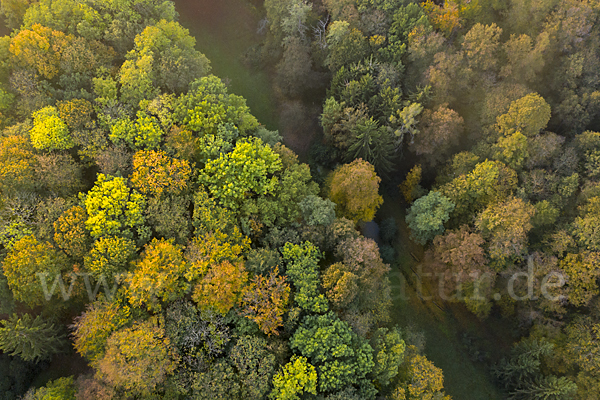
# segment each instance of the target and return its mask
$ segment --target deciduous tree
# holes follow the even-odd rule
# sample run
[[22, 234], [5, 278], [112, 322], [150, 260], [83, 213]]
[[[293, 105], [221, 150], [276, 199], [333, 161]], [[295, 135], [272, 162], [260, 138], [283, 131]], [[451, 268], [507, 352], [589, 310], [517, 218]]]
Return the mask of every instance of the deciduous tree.
[[406, 221], [411, 230], [411, 237], [419, 243], [424, 244], [444, 232], [444, 224], [450, 217], [450, 213], [455, 209], [455, 204], [449, 199], [436, 191], [430, 191], [427, 195], [420, 198], [415, 201], [409, 210], [406, 216]]
[[158, 196], [164, 193], [171, 194], [178, 194], [187, 188], [191, 173], [191, 168], [189, 162], [169, 157], [164, 151], [145, 151], [141, 150], [134, 154], [133, 159], [133, 172], [131, 178], [132, 185], [143, 194], [148, 195], [150, 194]]
[[171, 374], [176, 370], [176, 360], [168, 338], [164, 334], [164, 330], [151, 320], [141, 323], [137, 323], [129, 328], [123, 328], [113, 333], [109, 338], [106, 345], [106, 352], [103, 358], [98, 361], [98, 374], [112, 385], [122, 389], [128, 393], [138, 395], [148, 395]]
[[275, 357], [269, 350], [267, 341], [259, 337], [253, 336], [241, 336], [231, 350], [229, 356], [232, 364], [238, 371], [240, 378], [242, 397], [254, 400], [263, 399], [269, 390], [271, 385], [271, 379], [275, 371], [276, 362]]
[[144, 222], [144, 218], [143, 213], [146, 203], [144, 196], [135, 191], [128, 188], [126, 182], [126, 178], [108, 176], [103, 174], [99, 174], [94, 187], [86, 194], [82, 197], [88, 216], [86, 226], [90, 231], [92, 237], [96, 238], [106, 235], [120, 235], [126, 237], [132, 237], [134, 228], [141, 226]]
[[218, 159], [209, 161], [201, 172], [200, 180], [217, 200], [224, 206], [236, 211], [244, 199], [253, 193], [265, 195], [273, 192], [276, 188], [278, 180], [273, 174], [281, 169], [281, 162], [278, 154], [274, 153], [270, 147], [263, 144], [259, 139], [248, 141], [238, 141], [233, 152], [226, 154], [221, 154]]
[[535, 213], [535, 209], [530, 203], [526, 202], [519, 198], [513, 197], [500, 203], [490, 204], [483, 212], [479, 214], [475, 222], [476, 227], [489, 242], [488, 252], [495, 268], [503, 269], [512, 260], [525, 254], [528, 246], [528, 234], [532, 227], [531, 220]]
[[233, 306], [237, 304], [247, 280], [247, 274], [242, 261], [234, 261], [224, 260], [218, 264], [212, 265], [201, 279], [195, 287], [192, 297], [199, 307], [213, 310], [223, 315], [227, 313]]
[[63, 150], [68, 149], [74, 146], [73, 141], [69, 133], [68, 127], [60, 117], [58, 111], [55, 107], [48, 106], [33, 113], [33, 127], [30, 132], [31, 142], [36, 149], [49, 150]]
[[105, 354], [107, 341], [111, 334], [116, 331], [129, 324], [132, 320], [131, 308], [126, 304], [122, 304], [116, 297], [113, 301], [101, 298], [87, 306], [85, 312], [75, 318], [71, 326], [74, 347], [77, 352], [95, 365]]
[[383, 203], [383, 198], [378, 194], [380, 179], [376, 174], [373, 166], [369, 163], [361, 159], [357, 159], [336, 169], [331, 176], [329, 184], [329, 198], [338, 205], [341, 216], [344, 216], [355, 221], [368, 221], [372, 220], [378, 207]]
[[95, 241], [89, 253], [85, 255], [84, 262], [85, 269], [91, 273], [97, 279], [105, 279], [110, 283], [121, 273], [126, 272], [129, 268], [129, 263], [135, 259], [137, 249], [134, 242], [130, 239], [116, 236], [106, 236], [100, 238]]
[[306, 316], [290, 340], [291, 348], [299, 351], [302, 356], [307, 357], [317, 370], [319, 381], [319, 392], [333, 392], [351, 384], [356, 384], [368, 374], [374, 366], [373, 355], [373, 350], [367, 341], [354, 333], [346, 323], [337, 318], [333, 312], [322, 315], [312, 315]]
[[243, 314], [248, 318], [256, 322], [260, 329], [267, 335], [278, 334], [277, 329], [283, 325], [283, 316], [286, 311], [290, 292], [290, 287], [286, 282], [285, 276], [279, 276], [277, 266], [268, 276], [256, 275], [244, 289], [241, 300]]
[[274, 388], [269, 397], [274, 400], [299, 400], [301, 395], [308, 393], [316, 395], [317, 391], [317, 374], [314, 366], [309, 363], [305, 357], [297, 356], [293, 355], [291, 359], [273, 378], [273, 384]]
[[136, 307], [146, 307], [150, 310], [160, 311], [164, 303], [183, 297], [190, 286], [182, 279], [186, 269], [186, 264], [181, 247], [174, 244], [172, 240], [161, 240], [153, 239], [145, 248], [141, 259], [136, 263], [132, 272], [127, 276], [127, 294], [130, 304]]
[[72, 269], [65, 254], [60, 251], [55, 249], [52, 245], [46, 242], [40, 242], [33, 236], [25, 236], [14, 244], [5, 259], [3, 265], [5, 275], [16, 300], [26, 303], [28, 306], [33, 307], [44, 304], [45, 300], [45, 294], [38, 274], [41, 274], [48, 279], [48, 282], [52, 282], [57, 278], [63, 279], [63, 274]]
[[54, 223], [54, 240], [59, 247], [69, 255], [74, 258], [80, 260], [86, 255], [89, 249], [91, 242], [89, 235], [86, 229], [85, 222], [88, 217], [84, 208], [80, 206], [73, 206], [62, 213], [58, 219]]
[[533, 93], [525, 96], [518, 100], [512, 102], [507, 113], [497, 117], [497, 128], [503, 135], [508, 135], [512, 132], [517, 131], [528, 137], [534, 136], [547, 126], [550, 117], [551, 111], [550, 107], [542, 97], [538, 93]]
[[281, 250], [283, 259], [286, 264], [286, 273], [290, 278], [293, 283], [296, 290], [294, 294], [295, 302], [303, 309], [314, 312], [322, 312], [327, 311], [328, 307], [327, 301], [323, 294], [319, 294], [319, 268], [318, 263], [322, 256], [320, 250], [308, 241], [300, 245], [295, 245], [287, 242]]

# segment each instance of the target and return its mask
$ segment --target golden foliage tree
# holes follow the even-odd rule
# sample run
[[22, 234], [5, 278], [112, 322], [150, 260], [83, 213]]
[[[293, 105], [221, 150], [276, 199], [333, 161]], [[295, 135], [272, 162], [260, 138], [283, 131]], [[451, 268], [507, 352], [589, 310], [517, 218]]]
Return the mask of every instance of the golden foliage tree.
[[155, 321], [150, 320], [145, 322], [136, 324], [130, 328], [125, 328], [115, 332], [107, 340], [105, 356], [98, 363], [98, 374], [112, 385], [122, 389], [129, 394], [140, 395], [148, 395], [171, 374], [173, 373], [176, 367], [176, 356], [164, 331]]
[[134, 187], [144, 194], [160, 195], [164, 193], [168, 193], [177, 194], [186, 189], [192, 171], [188, 161], [171, 158], [163, 151], [145, 151], [141, 150], [134, 154], [133, 159], [133, 173], [131, 177], [131, 181]]
[[196, 286], [192, 297], [199, 307], [204, 308], [213, 309], [221, 314], [225, 314], [237, 303], [247, 279], [247, 274], [242, 261], [234, 261], [224, 260], [218, 264], [212, 265]]
[[353, 220], [356, 222], [361, 221], [371, 221], [380, 205], [383, 203], [383, 198], [378, 194], [380, 179], [377, 175], [373, 166], [369, 163], [361, 159], [357, 159], [350, 163], [343, 165], [335, 170], [332, 174], [329, 181], [329, 198], [338, 205], [338, 209], [341, 215]]
[[182, 297], [188, 289], [188, 284], [184, 281], [183, 276], [186, 269], [186, 265], [181, 247], [174, 244], [172, 240], [154, 239], [146, 247], [141, 259], [136, 263], [133, 271], [127, 278], [127, 293], [130, 304], [136, 307], [144, 306], [151, 310], [161, 311], [161, 303], [175, 300]]
[[290, 287], [286, 282], [286, 276], [278, 276], [278, 270], [276, 267], [268, 276], [258, 275], [253, 278], [243, 292], [242, 299], [242, 307], [244, 315], [258, 324], [259, 328], [267, 335], [278, 334], [277, 329], [283, 325], [283, 314], [285, 313], [290, 293]]

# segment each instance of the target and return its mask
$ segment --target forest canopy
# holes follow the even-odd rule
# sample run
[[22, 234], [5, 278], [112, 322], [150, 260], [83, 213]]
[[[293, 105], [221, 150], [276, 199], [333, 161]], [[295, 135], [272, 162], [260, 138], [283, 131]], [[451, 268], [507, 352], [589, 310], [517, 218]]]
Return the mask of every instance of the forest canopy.
[[[593, 400], [599, 392], [600, 278], [600, 3], [596, 0], [495, 1], [459, 0], [268, 0], [252, 2], [261, 42], [246, 51], [243, 62], [270, 74], [276, 98], [295, 124], [320, 124], [307, 152], [295, 155], [286, 132], [270, 131], [227, 82], [216, 75], [194, 38], [180, 23], [175, 3], [163, 0], [0, 0], [0, 12], [10, 33], [0, 39], [0, 392], [4, 399], [334, 399], [447, 400], [443, 371], [431, 361], [421, 331], [395, 316], [395, 307], [422, 305], [428, 301], [401, 302], [396, 278], [440, 290], [429, 304], [477, 329], [479, 337], [497, 339], [486, 351], [470, 350], [472, 362], [506, 399]], [[59, 372], [55, 365], [66, 359], [87, 367], [75, 375]], [[379, 223], [379, 234], [368, 233], [373, 220]], [[466, 347], [476, 347], [467, 334], [462, 335]], [[449, 348], [458, 341], [445, 330]]]

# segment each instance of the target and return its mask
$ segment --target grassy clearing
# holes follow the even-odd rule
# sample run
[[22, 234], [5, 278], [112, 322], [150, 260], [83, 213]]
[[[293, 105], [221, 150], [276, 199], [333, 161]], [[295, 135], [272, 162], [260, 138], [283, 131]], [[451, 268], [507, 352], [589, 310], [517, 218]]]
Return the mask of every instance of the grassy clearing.
[[278, 129], [278, 121], [275, 102], [269, 77], [267, 73], [263, 71], [250, 70], [243, 65], [241, 58], [249, 47], [260, 42], [262, 37], [256, 34], [256, 29], [260, 18], [256, 9], [250, 4], [243, 0], [175, 0], [176, 8], [180, 15], [179, 22], [189, 30], [191, 35], [195, 37], [197, 42], [196, 48], [208, 57], [212, 66], [212, 73], [222, 78], [229, 84], [230, 92], [245, 97], [252, 112], [262, 124], [266, 125], [268, 129]]
[[[500, 327], [494, 326], [491, 330], [488, 326], [489, 320], [484, 325], [461, 305], [444, 303], [439, 300], [432, 301], [420, 298], [417, 290], [418, 284], [413, 270], [418, 272], [418, 262], [413, 259], [411, 253], [422, 260], [423, 249], [409, 240], [409, 230], [404, 221], [404, 208], [398, 199], [387, 198], [379, 214], [383, 218], [393, 216], [396, 221], [399, 233], [394, 247], [398, 253], [397, 262], [390, 275], [394, 300], [394, 307], [392, 311], [392, 322], [401, 327], [413, 326], [416, 331], [424, 332], [426, 342], [425, 351], [427, 356], [437, 366], [443, 369], [445, 390], [456, 400], [501, 400], [503, 396], [494, 385], [488, 372], [489, 365], [475, 359], [473, 352], [474, 346], [467, 346], [463, 343], [465, 334], [472, 338], [480, 350], [489, 353], [489, 362], [493, 362], [496, 357], [507, 344], [501, 337], [507, 333]], [[425, 282], [421, 293], [425, 295], [432, 292]]]

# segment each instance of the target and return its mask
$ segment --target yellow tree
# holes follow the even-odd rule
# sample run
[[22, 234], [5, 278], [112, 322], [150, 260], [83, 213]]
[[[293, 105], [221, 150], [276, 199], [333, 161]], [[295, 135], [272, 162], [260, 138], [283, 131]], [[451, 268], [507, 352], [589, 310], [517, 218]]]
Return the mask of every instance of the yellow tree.
[[30, 142], [26, 137], [15, 135], [0, 138], [0, 190], [5, 194], [16, 191], [29, 191], [34, 189], [35, 185], [35, 172], [36, 160], [32, 150], [34, 150]]
[[171, 346], [169, 338], [164, 334], [163, 328], [159, 327], [157, 323], [151, 319], [145, 322], [136, 324], [130, 328], [125, 328], [115, 332], [110, 336], [106, 344], [106, 352], [103, 358], [98, 361], [98, 375], [114, 386], [123, 389], [126, 393], [141, 396], [148, 395], [171, 374], [176, 370], [176, 355]]
[[69, 128], [73, 130], [81, 128], [92, 119], [93, 107], [91, 103], [84, 99], [73, 99], [68, 101], [61, 101], [57, 102], [57, 108], [61, 119], [66, 123]]
[[242, 260], [232, 262], [228, 260], [224, 260], [218, 264], [212, 265], [196, 286], [193, 293], [192, 298], [201, 308], [213, 309], [221, 314], [225, 314], [237, 303], [247, 279], [247, 274]]
[[339, 214], [355, 221], [371, 221], [380, 205], [383, 203], [383, 198], [378, 194], [380, 179], [377, 175], [373, 166], [369, 163], [361, 159], [357, 159], [350, 163], [343, 165], [335, 170], [330, 177], [328, 182], [329, 198], [338, 205]]
[[484, 238], [488, 240], [489, 245], [488, 250], [493, 266], [501, 269], [507, 266], [507, 263], [514, 258], [522, 256], [526, 253], [528, 243], [527, 236], [532, 227], [531, 219], [535, 213], [535, 207], [519, 198], [512, 197], [502, 202], [489, 205], [476, 219], [475, 224], [478, 229]]
[[440, 398], [444, 400], [450, 400], [450, 396], [443, 396], [443, 374], [441, 369], [436, 366], [424, 356], [416, 354], [408, 362], [409, 374], [410, 380], [408, 386], [409, 399], [427, 399]]
[[71, 325], [74, 348], [80, 355], [88, 360], [93, 364], [103, 357], [106, 349], [106, 343], [111, 334], [131, 322], [132, 317], [130, 306], [121, 304], [119, 301], [108, 301], [105, 299], [100, 299], [87, 306], [86, 311], [74, 319], [74, 323]]
[[131, 181], [134, 187], [144, 194], [160, 195], [166, 193], [177, 194], [186, 189], [192, 171], [188, 161], [171, 158], [163, 151], [147, 151], [141, 150], [134, 154], [133, 159], [133, 173], [131, 177]]
[[143, 211], [146, 204], [144, 196], [134, 190], [130, 190], [127, 186], [125, 178], [108, 176], [100, 173], [94, 187], [82, 197], [88, 216], [86, 222], [86, 226], [90, 231], [92, 237], [96, 238], [106, 235], [121, 235], [127, 237], [133, 236], [132, 228], [138, 227], [144, 223]]
[[65, 150], [73, 147], [74, 143], [69, 133], [67, 125], [59, 116], [58, 110], [55, 107], [49, 106], [41, 109], [33, 113], [34, 125], [30, 132], [31, 142], [36, 149], [47, 150]]
[[141, 259], [136, 263], [133, 272], [126, 278], [129, 303], [136, 307], [146, 307], [150, 310], [160, 311], [162, 307], [161, 303], [175, 300], [182, 297], [189, 287], [183, 278], [186, 266], [181, 247], [174, 244], [172, 240], [154, 239], [146, 247]]
[[44, 304], [45, 294], [38, 274], [45, 274], [49, 282], [53, 282], [55, 278], [62, 278], [62, 274], [68, 271], [70, 268], [67, 258], [62, 252], [55, 249], [51, 244], [39, 242], [33, 235], [24, 237], [15, 243], [4, 260], [3, 267], [6, 278], [16, 300], [26, 303], [30, 307]]
[[588, 304], [593, 297], [599, 293], [597, 280], [600, 275], [600, 253], [594, 252], [584, 252], [576, 254], [568, 253], [564, 259], [560, 261], [559, 267], [568, 275], [568, 280], [567, 291], [569, 302], [576, 306], [582, 306]]
[[278, 269], [277, 267], [267, 276], [259, 275], [255, 276], [244, 290], [242, 297], [242, 307], [244, 315], [258, 324], [259, 327], [266, 335], [277, 334], [277, 328], [283, 325], [283, 314], [285, 313], [290, 293], [290, 286], [286, 282], [285, 276], [278, 276]]
[[413, 167], [406, 176], [405, 180], [399, 185], [399, 189], [400, 189], [407, 203], [412, 203], [416, 198], [420, 197], [421, 193], [418, 193], [422, 190], [424, 190], [420, 187], [420, 183], [422, 174], [422, 168], [420, 164]]
[[87, 219], [87, 214], [84, 208], [80, 206], [74, 206], [64, 212], [54, 223], [54, 231], [55, 229], [54, 239], [57, 245], [66, 253], [76, 259], [82, 259], [88, 252], [90, 245], [90, 238], [85, 226], [85, 222]]
[[243, 252], [249, 249], [250, 243], [249, 239], [241, 236], [238, 231], [231, 235], [228, 235], [218, 230], [212, 233], [208, 233], [201, 237], [195, 237], [187, 247], [185, 257], [189, 265], [185, 272], [185, 276], [188, 281], [194, 281], [204, 276], [212, 265], [216, 265], [225, 260], [238, 261]]
[[432, 25], [443, 32], [447, 37], [457, 28], [461, 26], [459, 8], [459, 6], [455, 0], [445, 0], [443, 6], [438, 5], [431, 0], [427, 0], [422, 6], [427, 14]]
[[56, 77], [60, 72], [61, 52], [73, 42], [74, 37], [66, 34], [38, 24], [34, 24], [30, 29], [21, 30], [16, 36], [12, 38], [9, 49], [17, 62], [23, 66], [34, 68], [42, 77], [49, 79]]

